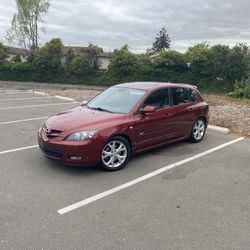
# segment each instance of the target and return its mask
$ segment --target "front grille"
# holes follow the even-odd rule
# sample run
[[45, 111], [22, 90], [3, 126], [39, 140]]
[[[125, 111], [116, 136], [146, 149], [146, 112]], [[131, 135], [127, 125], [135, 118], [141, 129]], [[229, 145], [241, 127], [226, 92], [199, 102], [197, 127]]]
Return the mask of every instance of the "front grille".
[[62, 132], [61, 130], [48, 129], [46, 125], [44, 124], [43, 130], [46, 136], [49, 138], [59, 137]]
[[62, 150], [54, 149], [49, 148], [45, 146], [46, 147], [41, 147], [43, 146], [39, 145], [44, 154], [47, 156], [59, 159], [61, 159], [63, 155], [63, 151]]

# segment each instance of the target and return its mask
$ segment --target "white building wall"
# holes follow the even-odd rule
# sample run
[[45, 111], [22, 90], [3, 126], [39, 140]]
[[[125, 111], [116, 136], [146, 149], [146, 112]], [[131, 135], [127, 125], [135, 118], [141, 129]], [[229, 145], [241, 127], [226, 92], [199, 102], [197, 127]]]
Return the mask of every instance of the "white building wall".
[[100, 69], [103, 70], [107, 70], [110, 63], [110, 58], [105, 58], [107, 57], [103, 58], [105, 57], [100, 57], [99, 59], [100, 65]]
[[[11, 54], [9, 54], [9, 58], [8, 56], [7, 61], [9, 61], [10, 62], [12, 58], [16, 56], [17, 55]], [[27, 58], [25, 56], [21, 55], [20, 56], [20, 57], [22, 61], [23, 62], [27, 62]]]

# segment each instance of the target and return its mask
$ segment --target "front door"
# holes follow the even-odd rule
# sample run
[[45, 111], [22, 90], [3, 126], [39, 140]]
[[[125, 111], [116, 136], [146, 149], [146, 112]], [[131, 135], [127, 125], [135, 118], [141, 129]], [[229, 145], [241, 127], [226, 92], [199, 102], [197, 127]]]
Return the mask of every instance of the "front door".
[[141, 109], [148, 105], [155, 107], [155, 112], [150, 114], [144, 114], [136, 113], [134, 119], [134, 130], [133, 132], [136, 143], [136, 147], [140, 149], [146, 148], [155, 145], [165, 142], [171, 139], [173, 131], [173, 128], [171, 128], [171, 118], [168, 110], [170, 107], [170, 94], [168, 88], [163, 88], [165, 89], [158, 90], [152, 93], [146, 100], [142, 106]]

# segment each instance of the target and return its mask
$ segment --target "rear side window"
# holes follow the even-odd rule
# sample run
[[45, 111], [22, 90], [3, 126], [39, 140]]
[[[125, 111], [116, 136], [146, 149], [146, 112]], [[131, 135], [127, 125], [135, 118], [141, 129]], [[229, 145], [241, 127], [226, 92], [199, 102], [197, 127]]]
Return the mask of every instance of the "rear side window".
[[197, 99], [197, 94], [195, 90], [187, 88], [174, 88], [172, 89], [173, 97], [173, 105], [178, 105], [188, 103], [192, 103], [196, 101]]

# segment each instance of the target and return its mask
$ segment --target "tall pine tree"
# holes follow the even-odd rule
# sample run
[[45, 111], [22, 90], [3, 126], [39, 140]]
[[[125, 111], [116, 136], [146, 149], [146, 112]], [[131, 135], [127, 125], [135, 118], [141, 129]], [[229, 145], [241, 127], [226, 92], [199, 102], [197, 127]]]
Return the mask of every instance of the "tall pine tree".
[[171, 40], [164, 26], [157, 35], [155, 39], [155, 42], [153, 44], [152, 49], [155, 53], [170, 49], [171, 41]]

